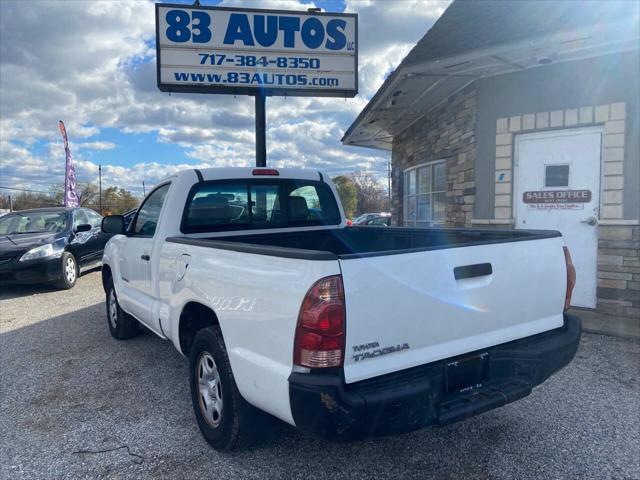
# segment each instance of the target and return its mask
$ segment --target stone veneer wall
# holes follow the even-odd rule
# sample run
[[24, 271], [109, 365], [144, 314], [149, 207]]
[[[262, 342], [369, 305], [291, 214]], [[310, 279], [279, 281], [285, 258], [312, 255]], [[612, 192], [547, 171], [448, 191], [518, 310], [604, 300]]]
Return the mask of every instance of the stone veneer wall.
[[392, 217], [399, 226], [403, 224], [403, 172], [408, 168], [437, 160], [446, 160], [447, 186], [446, 227], [470, 226], [472, 221], [475, 201], [475, 127], [477, 102], [475, 86], [470, 85], [451, 97], [446, 101], [419, 119], [394, 139], [392, 151]]
[[640, 225], [598, 225], [598, 264], [597, 275], [598, 279], [597, 294], [597, 311], [613, 315], [631, 317], [640, 320]]

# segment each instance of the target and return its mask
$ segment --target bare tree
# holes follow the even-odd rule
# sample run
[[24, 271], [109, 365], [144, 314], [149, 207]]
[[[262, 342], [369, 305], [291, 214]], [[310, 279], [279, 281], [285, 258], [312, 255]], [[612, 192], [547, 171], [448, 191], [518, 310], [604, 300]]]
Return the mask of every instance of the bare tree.
[[125, 189], [113, 186], [103, 190], [103, 200], [104, 214], [119, 214], [124, 213], [137, 207], [140, 201], [133, 193]]
[[356, 187], [357, 193], [357, 209], [356, 214], [359, 214], [384, 211], [386, 207], [387, 196], [382, 185], [374, 175], [370, 173], [361, 171], [357, 171], [349, 175]]
[[[11, 194], [13, 210], [21, 210], [34, 208], [63, 206], [64, 186], [55, 185], [50, 188], [50, 194], [40, 192], [22, 191], [16, 194]], [[124, 213], [137, 207], [140, 200], [131, 192], [122, 188], [111, 186], [102, 191], [102, 205], [104, 214]], [[99, 211], [100, 207], [99, 188], [95, 183], [78, 184], [78, 194], [80, 205], [89, 208]], [[9, 194], [0, 195], [0, 209], [10, 209]]]
[[79, 192], [79, 202], [81, 206], [89, 206], [94, 205], [99, 203], [99, 190], [98, 186], [94, 183], [88, 183], [83, 185], [83, 188]]
[[[77, 193], [80, 205], [88, 207], [99, 204], [99, 187], [94, 183], [81, 183], [77, 185]], [[58, 206], [63, 205], [64, 193], [64, 185], [55, 184], [50, 189], [51, 195]]]
[[[17, 194], [12, 194], [12, 206], [13, 210], [20, 210], [56, 206], [55, 200], [49, 195], [43, 193], [23, 191]], [[8, 196], [4, 196], [0, 204], [0, 208], [9, 209], [9, 200]]]

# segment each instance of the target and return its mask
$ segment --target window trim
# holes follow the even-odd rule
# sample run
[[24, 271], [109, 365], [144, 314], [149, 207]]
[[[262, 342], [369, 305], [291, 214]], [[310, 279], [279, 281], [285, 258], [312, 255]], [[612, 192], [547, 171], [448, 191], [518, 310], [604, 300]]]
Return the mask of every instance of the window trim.
[[[327, 183], [315, 180], [269, 177], [271, 178], [242, 178], [209, 180], [195, 183], [188, 192], [183, 208], [179, 231], [184, 234], [209, 233], [244, 230], [273, 230], [286, 228], [309, 227], [333, 225], [340, 225], [342, 219], [339, 207], [332, 189]], [[336, 214], [335, 222], [325, 222], [321, 220], [309, 220], [301, 222], [290, 223], [288, 217], [288, 194], [280, 201], [284, 220], [281, 224], [272, 226], [245, 224], [229, 224], [216, 226], [206, 225], [196, 227], [187, 225], [188, 210], [196, 191], [209, 185], [219, 185], [239, 183], [246, 183], [247, 189], [248, 201], [251, 201], [250, 193], [252, 185], [277, 185], [279, 191], [284, 188], [288, 183], [302, 182], [306, 185], [313, 186], [327, 189], [334, 207]], [[251, 219], [251, 208], [249, 212]]]
[[[134, 230], [140, 212], [146, 203], [149, 199], [155, 192], [161, 188], [171, 184], [170, 181], [158, 185], [151, 190], [149, 194], [145, 197], [137, 209], [134, 217], [129, 224], [126, 234], [126, 236], [130, 237], [141, 238], [152, 238], [156, 235], [148, 235], [136, 234]], [[159, 217], [161, 215], [165, 205], [163, 201]]]
[[[407, 213], [408, 197], [416, 197], [416, 211], [417, 209], [417, 198], [422, 195], [429, 195], [433, 199], [433, 196], [438, 193], [447, 193], [446, 186], [445, 184], [445, 190], [433, 190], [428, 193], [419, 193], [416, 184], [416, 193], [409, 195], [406, 183], [406, 174], [413, 170], [416, 170], [416, 180], [418, 175], [417, 170], [421, 168], [429, 166], [432, 170], [432, 185], [435, 186], [435, 165], [440, 164], [445, 165], [445, 173], [446, 171], [446, 159], [441, 158], [416, 165], [403, 170], [402, 174], [403, 196], [402, 194], [403, 210], [403, 225], [407, 226], [409, 221], [407, 218]], [[410, 228], [421, 228], [430, 227], [436, 225], [446, 225], [446, 217], [440, 222], [414, 220]], [[433, 214], [433, 201], [430, 203]], [[430, 218], [434, 218], [432, 214]]]

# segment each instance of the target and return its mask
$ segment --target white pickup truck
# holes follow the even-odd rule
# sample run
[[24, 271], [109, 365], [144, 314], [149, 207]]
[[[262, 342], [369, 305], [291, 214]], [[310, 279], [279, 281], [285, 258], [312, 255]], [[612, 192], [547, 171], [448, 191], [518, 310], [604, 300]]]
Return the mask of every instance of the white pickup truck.
[[241, 437], [253, 435], [265, 412], [312, 434], [331, 439], [348, 439], [451, 423], [518, 400], [572, 360], [580, 340], [580, 319], [566, 314], [576, 274], [560, 233], [552, 231], [348, 227], [332, 181], [317, 171], [298, 169], [225, 168], [183, 171], [161, 183], [148, 194], [126, 230], [121, 215], [104, 218], [103, 231], [116, 234], [105, 247], [102, 272], [109, 328], [114, 338], [125, 339], [134, 336], [139, 323], [173, 344], [190, 362], [191, 397], [197, 421], [206, 440], [219, 451], [233, 448]]

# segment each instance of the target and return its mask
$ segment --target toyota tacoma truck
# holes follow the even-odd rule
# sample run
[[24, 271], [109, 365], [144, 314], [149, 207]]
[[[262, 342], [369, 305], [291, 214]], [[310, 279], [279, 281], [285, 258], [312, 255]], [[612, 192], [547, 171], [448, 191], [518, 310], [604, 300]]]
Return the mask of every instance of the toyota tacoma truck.
[[120, 215], [103, 219], [103, 231], [115, 234], [105, 248], [102, 273], [110, 335], [120, 340], [135, 336], [139, 323], [170, 342], [189, 360], [191, 399], [202, 436], [216, 449], [228, 450], [259, 432], [260, 419], [273, 416], [310, 434], [329, 439], [353, 439], [456, 422], [522, 398], [574, 358], [581, 332], [580, 318], [567, 314], [576, 272], [559, 231], [376, 227], [348, 227], [332, 181], [317, 171], [302, 169], [225, 168], [182, 171], [162, 182], [146, 196], [127, 229]]

